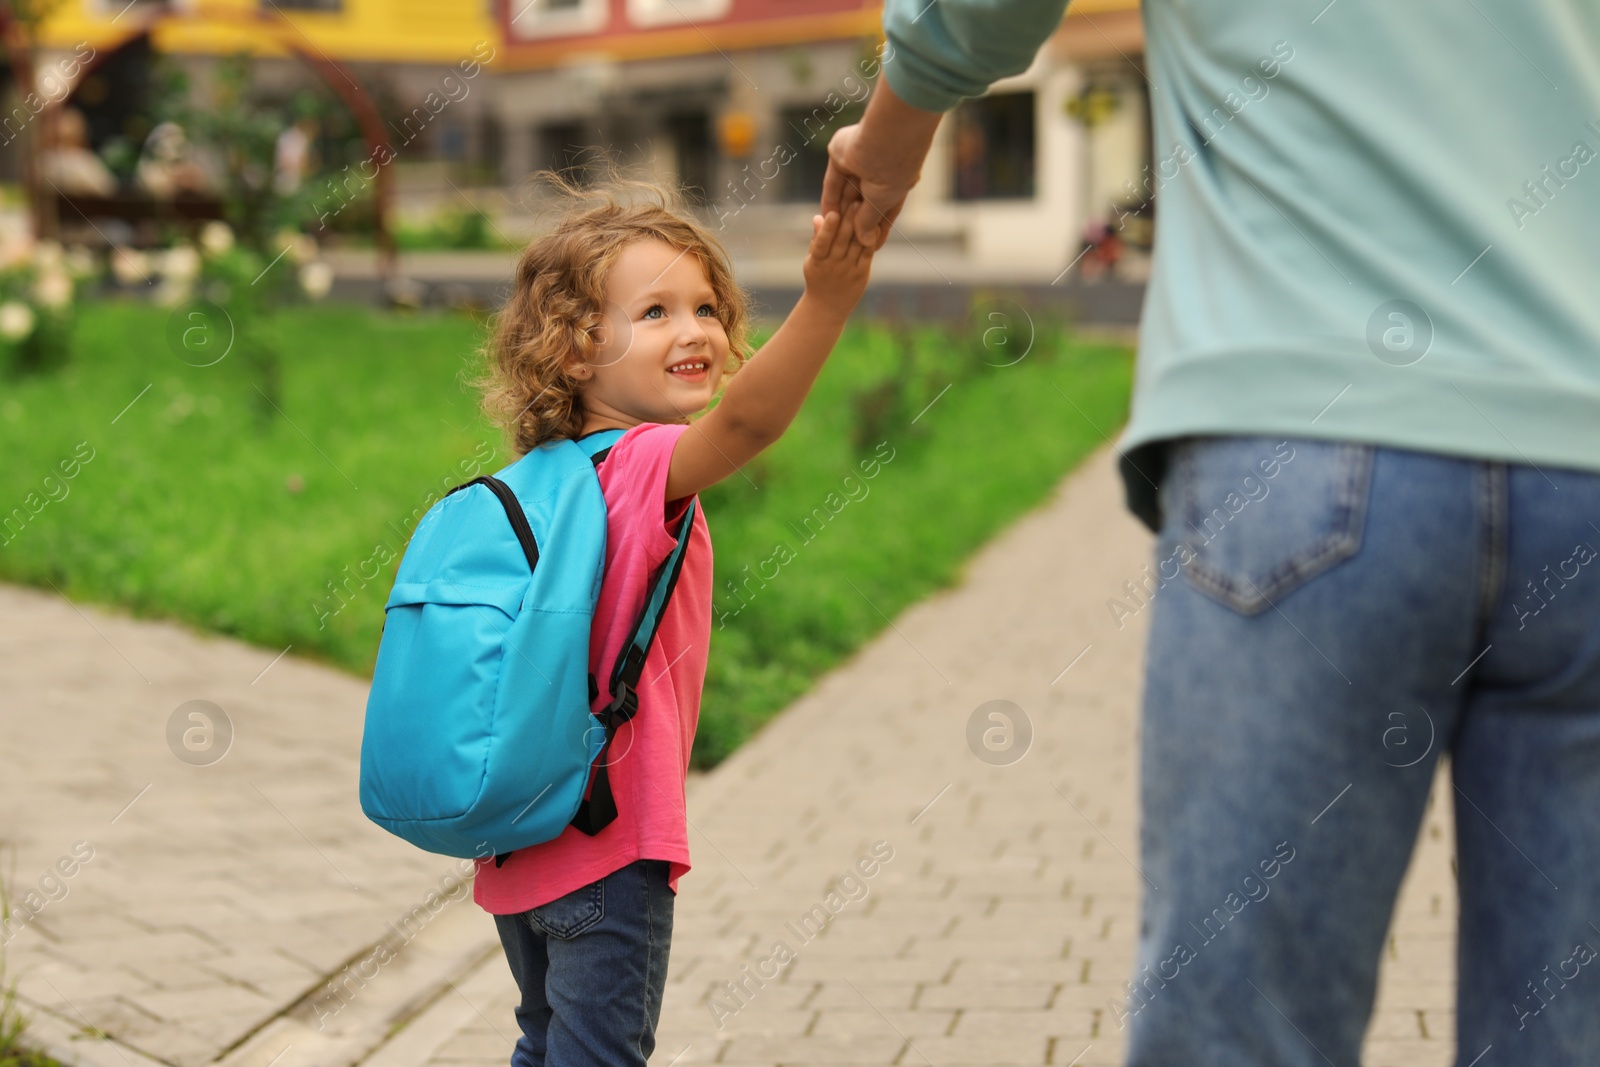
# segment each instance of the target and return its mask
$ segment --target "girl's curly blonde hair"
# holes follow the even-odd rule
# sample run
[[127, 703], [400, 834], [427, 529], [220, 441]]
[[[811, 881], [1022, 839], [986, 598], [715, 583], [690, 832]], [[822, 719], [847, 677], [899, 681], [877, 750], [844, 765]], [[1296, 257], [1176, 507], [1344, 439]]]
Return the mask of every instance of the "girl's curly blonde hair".
[[560, 208], [554, 228], [533, 240], [518, 259], [511, 296], [495, 318], [481, 354], [484, 371], [469, 384], [483, 392], [481, 410], [506, 430], [513, 450], [520, 456], [547, 441], [578, 436], [585, 418], [578, 380], [568, 372], [569, 364], [591, 360], [596, 350], [596, 329], [603, 321], [606, 279], [621, 250], [632, 241], [654, 238], [698, 257], [716, 298], [717, 314], [729, 340], [729, 355], [718, 389], [747, 359], [747, 298], [735, 282], [727, 254], [715, 237], [689, 214], [679, 191], [656, 182], [615, 176], [588, 188], [546, 171], [538, 177], [554, 188]]

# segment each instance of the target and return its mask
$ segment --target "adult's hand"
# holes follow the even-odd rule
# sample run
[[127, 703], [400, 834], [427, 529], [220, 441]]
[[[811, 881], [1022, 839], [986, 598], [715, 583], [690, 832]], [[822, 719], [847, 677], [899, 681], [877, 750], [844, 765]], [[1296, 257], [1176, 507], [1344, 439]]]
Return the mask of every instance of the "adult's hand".
[[829, 164], [824, 181], [821, 212], [839, 211], [843, 218], [854, 203], [865, 202], [855, 222], [860, 242], [872, 249], [881, 248], [911, 189], [917, 180], [942, 114], [913, 107], [895, 95], [885, 79], [880, 79], [867, 105], [861, 122], [838, 130], [828, 143]]

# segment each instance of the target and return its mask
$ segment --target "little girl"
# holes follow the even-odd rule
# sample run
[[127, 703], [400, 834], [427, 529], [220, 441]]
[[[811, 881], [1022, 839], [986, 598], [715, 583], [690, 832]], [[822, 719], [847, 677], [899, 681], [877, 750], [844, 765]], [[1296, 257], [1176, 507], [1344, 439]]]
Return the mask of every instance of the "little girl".
[[[608, 508], [605, 570], [591, 633], [590, 671], [607, 680], [655, 572], [676, 545], [675, 530], [693, 494], [731, 475], [781, 436], [798, 410], [867, 284], [872, 254], [855, 237], [854, 217], [814, 216], [800, 302], [756, 357], [746, 358], [746, 304], [721, 245], [663, 189], [638, 182], [615, 181], [573, 199], [555, 228], [525, 249], [487, 351], [484, 409], [507, 426], [520, 456], [546, 440], [625, 429], [596, 470]], [[522, 1032], [511, 1058], [512, 1067], [642, 1066], [653, 1051], [666, 974], [677, 882], [690, 869], [684, 787], [708, 656], [712, 595], [712, 547], [703, 514], [696, 514], [676, 585], [639, 681], [637, 714], [616, 733], [607, 767], [618, 817], [592, 837], [570, 826], [553, 840], [477, 864], [473, 899], [493, 915], [522, 999], [515, 1013]], [[721, 402], [705, 411], [726, 380]]]

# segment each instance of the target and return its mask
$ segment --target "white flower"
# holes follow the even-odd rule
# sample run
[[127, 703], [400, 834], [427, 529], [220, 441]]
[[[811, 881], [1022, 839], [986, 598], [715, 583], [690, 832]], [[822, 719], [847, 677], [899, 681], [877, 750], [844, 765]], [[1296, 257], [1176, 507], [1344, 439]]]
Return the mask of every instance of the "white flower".
[[74, 287], [71, 277], [60, 267], [42, 270], [34, 286], [34, 295], [36, 300], [45, 307], [57, 310], [67, 307], [72, 301]]
[[72, 275], [79, 278], [86, 277], [94, 273], [96, 268], [96, 263], [94, 255], [88, 248], [80, 245], [76, 245], [66, 251], [65, 256], [65, 266]]
[[127, 285], [142, 284], [148, 280], [150, 265], [148, 257], [140, 251], [124, 247], [113, 248], [111, 259], [112, 273], [120, 283]]
[[179, 306], [189, 299], [192, 294], [192, 287], [187, 280], [170, 277], [164, 277], [151, 294], [152, 300], [159, 306], [171, 308]]
[[42, 271], [46, 271], [62, 267], [64, 261], [64, 250], [60, 243], [52, 239], [48, 239], [39, 242], [34, 248], [33, 257], [35, 265]]
[[161, 271], [164, 277], [179, 282], [185, 282], [195, 277], [200, 270], [201, 260], [199, 252], [192, 246], [184, 244], [175, 246], [167, 250], [162, 257]]
[[317, 244], [310, 236], [295, 231], [288, 230], [278, 233], [275, 244], [282, 251], [287, 251], [288, 258], [297, 265], [303, 266], [313, 262], [317, 252]]
[[17, 301], [8, 301], [0, 305], [0, 337], [8, 341], [19, 341], [27, 337], [33, 330], [36, 320], [33, 310], [25, 304]]
[[301, 286], [308, 296], [318, 301], [327, 295], [334, 280], [333, 270], [327, 263], [318, 261], [307, 264], [300, 269], [299, 278]]
[[200, 244], [205, 253], [212, 256], [219, 256], [230, 250], [234, 243], [234, 233], [226, 223], [213, 220], [205, 224], [200, 233]]

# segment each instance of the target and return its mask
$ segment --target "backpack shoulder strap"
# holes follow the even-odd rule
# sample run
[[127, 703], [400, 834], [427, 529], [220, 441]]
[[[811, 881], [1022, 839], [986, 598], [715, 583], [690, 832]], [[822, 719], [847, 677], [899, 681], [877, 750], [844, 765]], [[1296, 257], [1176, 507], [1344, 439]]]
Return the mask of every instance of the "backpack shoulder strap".
[[454, 487], [444, 495], [448, 496], [476, 484], [483, 484], [491, 490], [499, 500], [529, 564], [530, 573], [536, 569], [539, 557], [538, 547], [525, 513], [511, 488], [494, 476], [482, 475]]
[[596, 468], [606, 456], [611, 448], [621, 437], [625, 431], [613, 428], [593, 431], [573, 439], [574, 443], [589, 456]]
[[[636, 689], [649, 648], [659, 627], [660, 618], [675, 586], [691, 532], [698, 501], [697, 497], [691, 497], [678, 526], [675, 546], [660, 568], [626, 644], [613, 667], [610, 689], [614, 708], [626, 704], [628, 714], [620, 721], [627, 721], [636, 709]], [[587, 453], [597, 469], [624, 431], [617, 429], [593, 431], [573, 440]]]
[[[529, 523], [514, 491], [503, 480], [491, 475], [482, 475], [449, 489], [447, 496], [481, 483], [491, 490], [500, 501], [528, 561], [531, 571], [537, 567], [539, 551]], [[621, 430], [596, 430], [573, 441], [587, 455], [596, 468], [622, 434]]]
[[629, 701], [636, 704], [635, 691], [649, 650], [659, 626], [661, 618], [678, 579], [698, 504], [697, 498], [692, 497], [679, 524], [676, 545], [661, 566], [650, 592], [630, 634], [629, 639], [614, 665], [611, 680], [611, 690], [615, 698], [622, 694], [620, 687], [625, 688]]
[[598, 714], [606, 735], [596, 763], [589, 797], [583, 800], [571, 824], [591, 837], [615, 820], [617, 811], [608, 776], [609, 749], [619, 725], [632, 719], [638, 708], [637, 688], [649, 650], [678, 579], [698, 506], [698, 497], [691, 497], [678, 526], [674, 548], [660, 567], [627, 641], [614, 663], [610, 688], [613, 701]]

